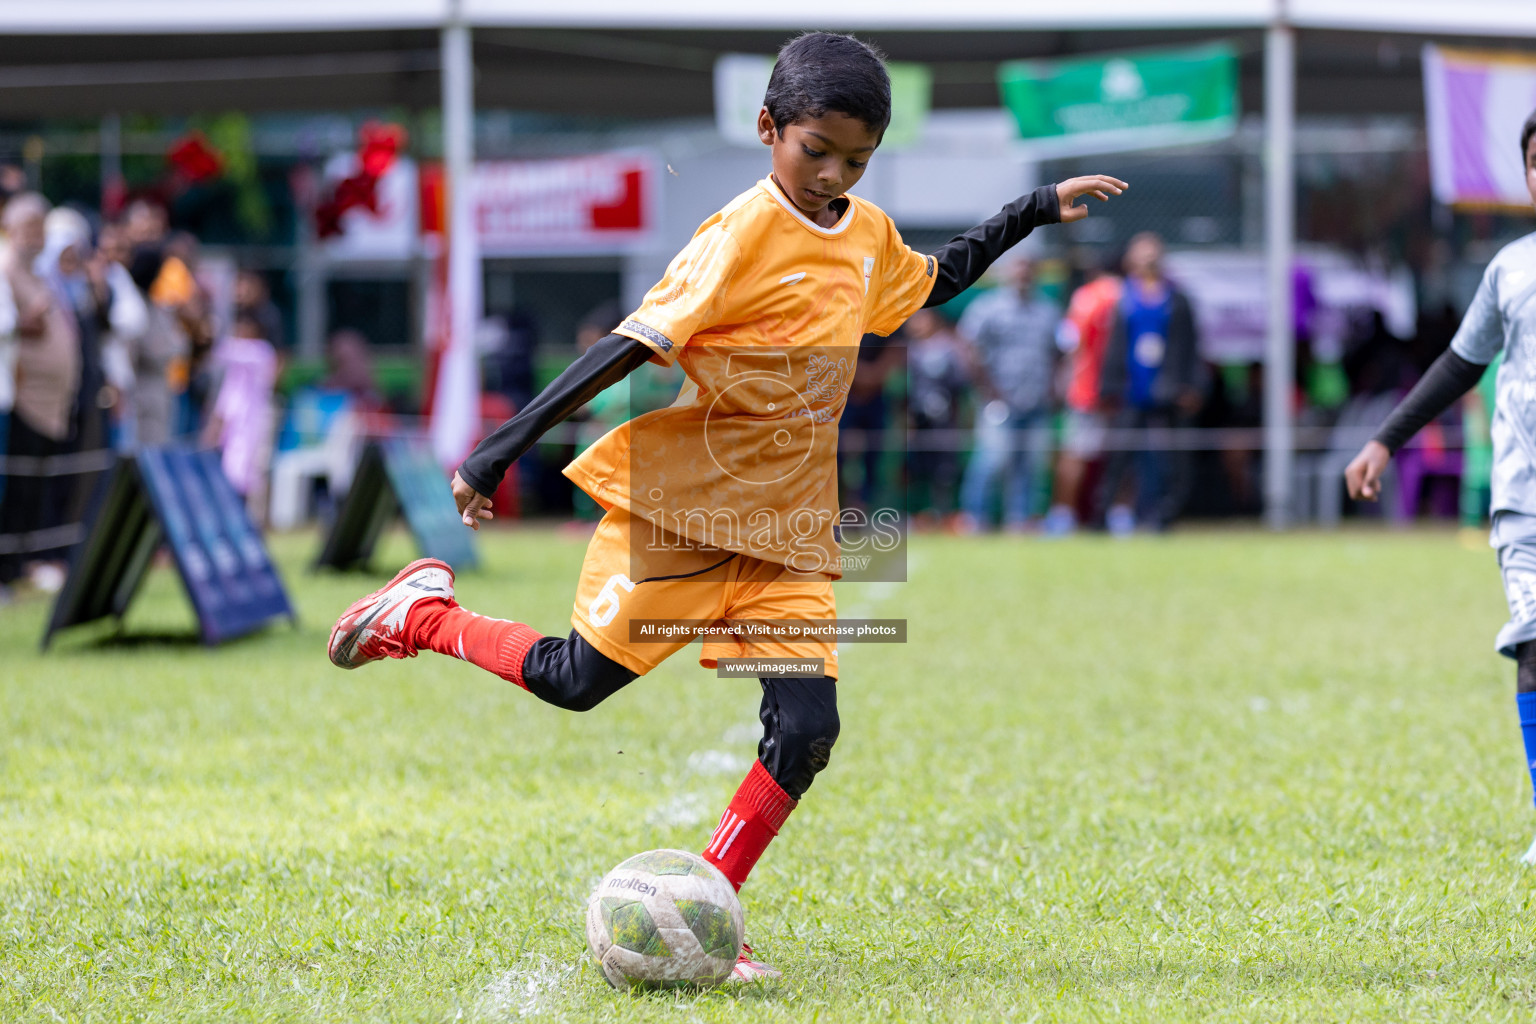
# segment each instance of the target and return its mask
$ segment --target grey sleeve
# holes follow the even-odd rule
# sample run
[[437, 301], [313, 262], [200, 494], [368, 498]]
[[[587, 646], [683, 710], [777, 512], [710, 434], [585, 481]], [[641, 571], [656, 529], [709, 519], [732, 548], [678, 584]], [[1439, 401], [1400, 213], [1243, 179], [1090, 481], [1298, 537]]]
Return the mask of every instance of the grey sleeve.
[[1450, 350], [1468, 362], [1487, 366], [1504, 348], [1504, 323], [1498, 300], [1497, 278], [1501, 260], [1495, 259], [1486, 270], [1475, 295], [1450, 346]]
[[1452, 350], [1446, 350], [1431, 366], [1411, 391], [1396, 407], [1373, 438], [1395, 454], [1422, 427], [1439, 416], [1477, 384], [1486, 370], [1486, 365], [1466, 360]]

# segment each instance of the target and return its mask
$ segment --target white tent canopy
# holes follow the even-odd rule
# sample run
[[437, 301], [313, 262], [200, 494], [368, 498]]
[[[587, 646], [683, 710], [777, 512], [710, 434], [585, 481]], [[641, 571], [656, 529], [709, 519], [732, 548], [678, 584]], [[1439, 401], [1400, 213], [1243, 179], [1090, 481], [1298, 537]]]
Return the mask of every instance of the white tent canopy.
[[[514, 96], [531, 107], [560, 100], [584, 81], [610, 104], [617, 91], [636, 97], [651, 111], [698, 102], [707, 85], [696, 80], [712, 60], [706, 48], [688, 44], [690, 35], [761, 30], [776, 33], [814, 27], [909, 35], [932, 53], [902, 59], [973, 60], [973, 54], [938, 56], [943, 45], [981, 51], [988, 34], [1011, 37], [1005, 45], [1016, 50], [1042, 46], [1059, 53], [1219, 33], [1265, 37], [1263, 100], [1266, 128], [1266, 219], [1269, 326], [1265, 363], [1265, 494], [1267, 519], [1278, 528], [1290, 519], [1294, 437], [1289, 400], [1295, 349], [1290, 309], [1294, 216], [1294, 123], [1298, 100], [1296, 30], [1318, 30], [1318, 37], [1356, 32], [1504, 38], [1536, 37], [1536, 0], [1106, 0], [1070, 9], [1046, 0], [843, 0], [830, 22], [825, 4], [804, 0], [751, 5], [682, 0], [347, 0], [51, 0], [0, 5], [0, 97], [39, 113], [55, 94], [83, 94], [82, 103], [134, 102], [133, 85], [160, 84], [159, 103], [186, 105], [186, 83], [200, 82], [201, 103], [229, 102], [214, 81], [226, 72], [208, 63], [241, 55], [181, 50], [231, 44], [241, 33], [254, 53], [235, 77], [283, 97], [266, 105], [347, 102], [346, 85], [333, 73], [346, 64], [359, 81], [373, 74], [399, 103], [414, 98], [427, 73], [440, 70], [451, 214], [450, 297], [452, 336], [443, 367], [459, 367], [454, 393], [473, 395], [472, 327], [478, 316], [470, 206], [452, 183], [465, 181], [472, 158], [474, 90]], [[117, 35], [134, 37], [138, 52], [161, 50], [142, 65], [101, 68], [89, 62], [117, 61]], [[1356, 92], [1324, 77], [1313, 91], [1329, 101]], [[441, 29], [440, 61], [421, 51], [425, 35]], [[502, 57], [501, 66], [477, 56], [472, 31]], [[437, 431], [444, 452], [459, 445], [461, 430]], [[1392, 102], [1407, 100], [1401, 81], [1387, 82]], [[648, 69], [648, 88], [637, 86], [636, 68]], [[345, 52], [381, 43], [377, 52]]]
[[1531, 0], [1275, 0], [1107, 0], [1070, 8], [1045, 0], [954, 0], [941, 4], [903, 0], [843, 0], [830, 22], [826, 5], [815, 0], [781, 0], [774, 4], [731, 5], [699, 0], [566, 0], [558, 4], [526, 0], [137, 0], [51, 0], [47, 3], [0, 4], [0, 33], [67, 35], [238, 32], [288, 32], [427, 28], [458, 20], [473, 27], [742, 28], [984, 29], [1092, 30], [1098, 28], [1213, 28], [1262, 27], [1281, 21], [1297, 27], [1461, 35], [1536, 36], [1536, 3]]

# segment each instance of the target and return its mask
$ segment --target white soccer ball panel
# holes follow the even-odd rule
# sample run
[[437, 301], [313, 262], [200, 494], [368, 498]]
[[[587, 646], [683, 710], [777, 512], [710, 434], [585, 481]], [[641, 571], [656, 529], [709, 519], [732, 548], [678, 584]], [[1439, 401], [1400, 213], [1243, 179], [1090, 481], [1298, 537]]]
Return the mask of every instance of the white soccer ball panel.
[[741, 942], [745, 920], [733, 887], [724, 875], [697, 855], [682, 851], [658, 850], [630, 858], [603, 878], [587, 903], [587, 934], [589, 949], [608, 982], [618, 987], [637, 985], [715, 984], [731, 974]]
[[[725, 960], [697, 954], [690, 956], [656, 957], [638, 953], [618, 946], [611, 946], [603, 958], [602, 964], [605, 976], [617, 987], [645, 986], [666, 987], [686, 984], [707, 987], [723, 982], [734, 969], [736, 959]], [[614, 983], [615, 973], [620, 980]]]

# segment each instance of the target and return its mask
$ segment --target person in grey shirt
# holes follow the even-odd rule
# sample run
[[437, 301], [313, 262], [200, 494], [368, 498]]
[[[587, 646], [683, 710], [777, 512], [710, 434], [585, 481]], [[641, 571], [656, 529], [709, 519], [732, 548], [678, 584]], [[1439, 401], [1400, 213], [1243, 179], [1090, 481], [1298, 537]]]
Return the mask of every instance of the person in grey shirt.
[[[1502, 352], [1504, 359], [1496, 378], [1496, 401], [1491, 430], [1494, 458], [1491, 480], [1491, 545], [1496, 549], [1510, 614], [1496, 641], [1498, 652], [1517, 661], [1517, 702], [1526, 757], [1536, 792], [1536, 233], [1506, 245], [1487, 267], [1476, 294], [1448, 350], [1440, 356], [1345, 470], [1350, 497], [1375, 501], [1380, 495], [1382, 476], [1393, 454], [1424, 425], [1438, 416], [1477, 384], [1489, 363]], [[1536, 115], [1534, 111], [1523, 127], [1520, 143], [1528, 188], [1536, 204]], [[1527, 865], [1536, 865], [1535, 841], [1522, 858]]]
[[1031, 511], [1031, 488], [1036, 469], [1042, 465], [1049, 452], [1048, 428], [1053, 388], [1056, 330], [1062, 314], [1056, 305], [1035, 292], [1033, 263], [1018, 256], [1002, 267], [1005, 284], [975, 299], [964, 311], [957, 328], [965, 343], [970, 370], [979, 394], [974, 452], [966, 468], [960, 494], [962, 521], [967, 529], [977, 529], [990, 522], [990, 507], [995, 487], [1002, 483], [1003, 524], [1010, 529], [1023, 529]]

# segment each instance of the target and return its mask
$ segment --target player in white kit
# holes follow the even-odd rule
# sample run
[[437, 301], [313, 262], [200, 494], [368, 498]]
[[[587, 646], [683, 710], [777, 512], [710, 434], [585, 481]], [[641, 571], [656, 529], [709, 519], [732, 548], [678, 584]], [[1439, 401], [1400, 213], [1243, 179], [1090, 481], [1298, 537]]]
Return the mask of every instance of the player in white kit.
[[[1441, 414], [1476, 385], [1491, 362], [1502, 352], [1505, 357], [1496, 377], [1496, 402], [1491, 429], [1494, 457], [1491, 485], [1491, 545], [1496, 549], [1511, 617], [1497, 635], [1497, 650], [1517, 662], [1517, 703], [1528, 768], [1536, 791], [1536, 234], [1529, 234], [1505, 246], [1488, 265], [1479, 288], [1448, 350], [1436, 361], [1347, 468], [1346, 481], [1352, 498], [1375, 500], [1380, 493], [1380, 479], [1393, 454], [1424, 425]], [[1534, 111], [1523, 127], [1520, 142], [1527, 186], [1536, 205], [1536, 115]], [[1535, 841], [1522, 859], [1536, 866]]]

